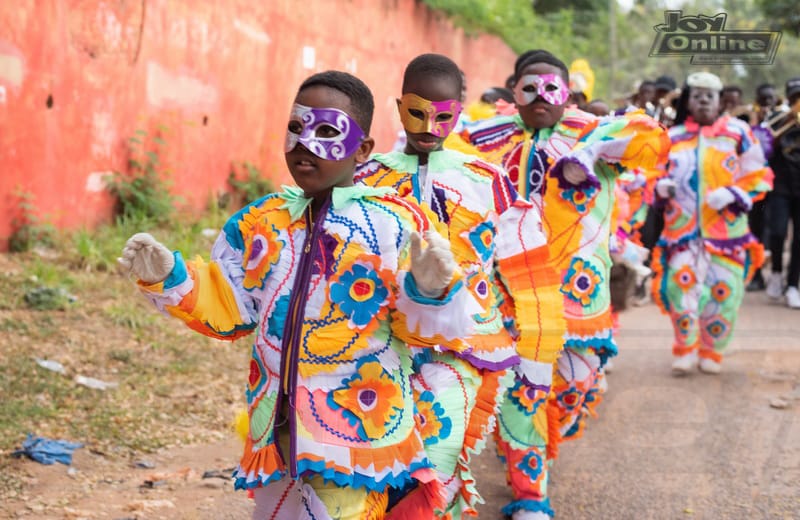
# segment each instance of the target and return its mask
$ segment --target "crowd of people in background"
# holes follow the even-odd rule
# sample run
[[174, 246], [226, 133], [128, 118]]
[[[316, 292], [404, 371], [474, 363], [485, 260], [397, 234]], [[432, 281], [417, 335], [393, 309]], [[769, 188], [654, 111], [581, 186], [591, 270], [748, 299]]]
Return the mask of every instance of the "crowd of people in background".
[[[617, 313], [651, 295], [673, 325], [672, 372], [718, 374], [746, 291], [765, 290], [768, 297], [800, 309], [800, 133], [800, 77], [788, 80], [781, 100], [774, 85], [759, 85], [752, 104], [745, 104], [742, 90], [705, 71], [690, 74], [680, 85], [669, 75], [642, 81], [620, 107], [593, 97], [592, 71], [581, 59], [569, 66], [545, 49], [519, 55], [507, 79], [467, 104], [465, 74], [448, 57], [426, 53], [409, 62], [396, 94], [402, 129], [392, 151], [376, 150], [369, 134], [374, 106], [368, 86], [348, 73], [330, 71], [311, 76], [298, 89], [287, 127], [286, 164], [297, 185], [255, 201], [230, 218], [213, 248], [210, 261], [184, 259], [144, 232], [131, 237], [119, 262], [138, 277], [141, 291], [159, 308], [201, 333], [224, 340], [255, 333], [247, 390], [249, 425], [244, 454], [235, 474], [237, 488], [250, 490], [256, 501], [255, 519], [459, 519], [476, 514], [481, 482], [470, 469], [492, 434], [514, 499], [502, 510], [512, 520], [547, 520], [555, 514], [546, 486], [563, 441], [580, 438], [605, 393], [611, 360], [616, 354]], [[793, 225], [788, 270], [784, 279], [783, 258], [789, 220]], [[768, 246], [772, 272], [763, 274], [764, 244]]]

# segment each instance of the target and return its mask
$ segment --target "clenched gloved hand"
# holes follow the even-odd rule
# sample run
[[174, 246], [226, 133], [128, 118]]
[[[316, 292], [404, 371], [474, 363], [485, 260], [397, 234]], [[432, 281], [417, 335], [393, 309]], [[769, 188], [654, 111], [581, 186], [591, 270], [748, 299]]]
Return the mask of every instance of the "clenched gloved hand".
[[127, 240], [122, 252], [122, 256], [118, 259], [118, 263], [126, 270], [132, 273], [143, 282], [150, 284], [158, 283], [166, 279], [174, 267], [175, 261], [172, 252], [148, 233], [137, 233]]
[[416, 283], [416, 287], [422, 295], [431, 298], [436, 298], [440, 297], [453, 278], [457, 265], [451, 251], [449, 242], [432, 229], [425, 232], [424, 237], [429, 246], [423, 250], [420, 235], [416, 232], [412, 232], [410, 237], [411, 243], [411, 273]]
[[567, 162], [563, 167], [562, 174], [565, 179], [570, 183], [574, 185], [578, 185], [587, 180], [588, 176], [586, 172], [583, 167], [578, 164], [571, 162]]
[[706, 195], [706, 203], [712, 208], [718, 211], [733, 203], [736, 199], [733, 193], [725, 187], [721, 187], [713, 190]]
[[655, 190], [658, 196], [662, 198], [671, 198], [675, 196], [675, 192], [677, 188], [677, 183], [673, 180], [669, 178], [663, 178], [658, 180], [655, 187]]

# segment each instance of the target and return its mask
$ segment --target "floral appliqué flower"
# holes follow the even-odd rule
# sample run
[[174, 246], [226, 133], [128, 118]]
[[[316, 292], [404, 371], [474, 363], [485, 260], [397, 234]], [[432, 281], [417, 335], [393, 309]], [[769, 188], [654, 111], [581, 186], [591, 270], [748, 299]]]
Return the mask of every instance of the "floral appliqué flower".
[[348, 316], [350, 327], [356, 329], [365, 329], [373, 320], [382, 318], [386, 315], [391, 300], [388, 285], [374, 268], [370, 262], [356, 262], [331, 281], [330, 296], [332, 302], [338, 305], [342, 312]]
[[677, 328], [678, 333], [682, 336], [688, 336], [691, 328], [694, 324], [694, 319], [691, 315], [687, 314], [681, 314], [675, 321]]
[[563, 199], [575, 206], [577, 211], [582, 214], [588, 212], [588, 205], [598, 188], [590, 186], [582, 189], [572, 188], [562, 190], [560, 194]]
[[250, 367], [246, 394], [247, 402], [252, 403], [256, 396], [261, 393], [268, 379], [268, 375], [263, 363], [258, 355], [255, 347], [253, 347], [253, 351], [250, 363]]
[[478, 255], [482, 262], [486, 262], [492, 257], [494, 249], [493, 243], [496, 230], [494, 226], [491, 222], [482, 222], [465, 233], [469, 243]]
[[432, 392], [425, 391], [417, 396], [416, 400], [417, 412], [415, 417], [423, 442], [426, 446], [436, 444], [440, 441], [449, 437], [452, 429], [452, 422], [450, 418], [446, 417], [444, 409], [438, 402], [434, 402], [434, 396]]
[[730, 329], [730, 323], [725, 320], [721, 317], [717, 317], [717, 318], [706, 326], [706, 331], [716, 340], [721, 339], [726, 336]]
[[250, 213], [244, 214], [242, 220], [239, 224], [239, 228], [245, 240], [243, 259], [245, 274], [242, 284], [245, 289], [258, 289], [262, 288], [270, 270], [277, 262], [285, 243], [279, 239], [279, 232], [273, 225], [259, 217], [257, 208], [251, 208]]
[[574, 385], [569, 387], [566, 391], [557, 393], [557, 399], [565, 411], [570, 411], [574, 410], [582, 405], [582, 395]]
[[466, 283], [469, 290], [484, 311], [482, 313], [473, 315], [473, 318], [479, 323], [487, 323], [492, 322], [498, 318], [498, 312], [496, 303], [497, 299], [495, 294], [493, 285], [489, 282], [488, 278], [484, 271], [480, 269], [466, 275]]
[[532, 482], [536, 482], [543, 471], [543, 462], [541, 456], [533, 451], [529, 451], [517, 465], [517, 468], [523, 472]]
[[563, 284], [561, 290], [566, 296], [584, 306], [590, 305], [595, 296], [598, 292], [602, 278], [600, 272], [593, 266], [581, 259], [575, 259], [572, 260]]
[[697, 280], [695, 275], [692, 269], [688, 265], [684, 265], [678, 270], [673, 274], [673, 279], [674, 283], [684, 291], [688, 290], [696, 284]]
[[529, 416], [535, 415], [540, 405], [546, 401], [540, 398], [540, 396], [547, 395], [537, 391], [536, 389], [523, 384], [521, 381], [516, 381], [510, 393], [510, 399], [517, 407], [519, 409]]
[[711, 295], [715, 301], [719, 302], [723, 302], [729, 297], [731, 293], [731, 289], [728, 284], [720, 280], [712, 286], [711, 291]]
[[388, 427], [397, 414], [403, 409], [404, 403], [401, 389], [384, 369], [376, 358], [369, 357], [359, 361], [357, 374], [342, 382], [344, 386], [330, 394], [332, 402], [328, 402], [333, 409], [343, 408], [346, 417], [354, 424], [359, 425], [359, 435], [371, 439], [380, 438], [386, 434]]

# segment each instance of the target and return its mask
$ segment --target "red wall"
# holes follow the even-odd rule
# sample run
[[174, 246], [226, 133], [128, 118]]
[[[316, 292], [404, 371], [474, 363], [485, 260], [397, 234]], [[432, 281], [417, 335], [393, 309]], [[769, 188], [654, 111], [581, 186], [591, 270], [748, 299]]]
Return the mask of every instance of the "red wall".
[[438, 52], [452, 57], [467, 74], [470, 100], [477, 98], [484, 88], [502, 83], [513, 67], [514, 53], [495, 36], [470, 37], [415, 0], [180, 0], [33, 0], [6, 2], [0, 8], [0, 249], [4, 248], [19, 210], [18, 193], [30, 194], [40, 215], [66, 230], [108, 221], [112, 205], [101, 180], [106, 173], [123, 169], [127, 158], [127, 139], [140, 129], [154, 133], [161, 127], [166, 144], [162, 159], [171, 172], [173, 188], [192, 208], [203, 208], [211, 195], [225, 189], [231, 162], [250, 161], [277, 182], [288, 182], [283, 163], [282, 144], [289, 107], [300, 82], [311, 73], [329, 69], [348, 70], [361, 78], [372, 88], [377, 106], [373, 131], [378, 151], [389, 149], [401, 127], [395, 106], [405, 63], [422, 52]]

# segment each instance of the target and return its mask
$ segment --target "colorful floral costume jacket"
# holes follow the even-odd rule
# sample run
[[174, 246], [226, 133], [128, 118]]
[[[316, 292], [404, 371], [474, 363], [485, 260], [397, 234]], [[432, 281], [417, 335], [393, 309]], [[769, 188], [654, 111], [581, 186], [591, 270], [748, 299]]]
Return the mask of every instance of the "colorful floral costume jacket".
[[[242, 460], [234, 475], [237, 489], [263, 486], [289, 472], [292, 477], [320, 476], [339, 485], [382, 491], [388, 486], [401, 487], [409, 482], [414, 471], [429, 466], [415, 423], [410, 377], [412, 357], [406, 343], [447, 348], [472, 329], [464, 309], [465, 290], [459, 274], [441, 299], [433, 300], [420, 295], [409, 271], [408, 237], [411, 231], [424, 232], [431, 222], [419, 207], [392, 194], [390, 190], [359, 187], [335, 188], [331, 199], [317, 215], [310, 215], [310, 204], [296, 187], [255, 201], [234, 215], [225, 225], [212, 250], [210, 264], [199, 258], [187, 263], [176, 253], [176, 266], [165, 282], [141, 287], [158, 308], [185, 321], [192, 328], [213, 338], [232, 339], [255, 332], [246, 391], [249, 414], [249, 432]], [[276, 434], [282, 420], [288, 421], [290, 453], [281, 453]]]
[[[530, 399], [528, 386], [518, 379], [509, 390], [498, 414], [497, 449], [504, 459], [514, 499], [502, 509], [507, 516], [522, 510], [554, 516], [547, 494], [548, 469], [561, 438], [577, 438], [582, 434], [584, 422], [599, 402], [601, 370], [605, 358], [616, 353], [610, 304], [609, 278], [611, 265], [609, 245], [613, 216], [615, 181], [623, 170], [638, 167], [649, 168], [665, 161], [668, 142], [665, 131], [652, 118], [641, 116], [602, 119], [570, 107], [553, 127], [534, 131], [527, 128], [519, 115], [500, 116], [466, 126], [459, 136], [462, 141], [475, 149], [477, 154], [504, 167], [520, 192], [539, 208], [551, 257], [558, 270], [558, 282], [563, 299], [567, 330], [563, 351], [554, 366], [553, 395], [546, 404]], [[572, 185], [561, 174], [567, 161], [579, 165], [588, 177], [580, 185]], [[537, 421], [546, 409], [547, 430], [544, 434]], [[531, 429], [525, 417], [532, 417], [536, 427]]]
[[[744, 275], [746, 281], [763, 262], [763, 248], [748, 228], [747, 212], [752, 208], [752, 203], [762, 198], [772, 187], [773, 172], [767, 165], [763, 151], [747, 123], [729, 116], [722, 116], [711, 125], [701, 127], [690, 118], [683, 124], [674, 126], [668, 130], [672, 145], [669, 155], [668, 177], [678, 184], [675, 196], [665, 201], [664, 226], [654, 260], [655, 279], [654, 287], [662, 287], [664, 252], [674, 249], [693, 240], [700, 240], [711, 254], [726, 256], [745, 254]], [[733, 195], [736, 202], [716, 211], [706, 203], [706, 195], [717, 188], [727, 188]], [[665, 312], [669, 310], [669, 300], [663, 297], [663, 291], [659, 290], [654, 293], [657, 301]]]
[[[518, 196], [509, 179], [502, 171], [478, 158], [450, 150], [430, 153], [426, 186], [419, 186], [417, 156], [396, 152], [376, 155], [356, 172], [356, 182], [378, 187], [392, 187], [402, 197], [426, 202], [448, 231], [452, 251], [464, 274], [467, 288], [475, 303], [475, 334], [461, 339], [463, 346], [456, 350], [476, 367], [498, 370], [521, 364], [521, 372], [527, 373], [529, 381], [549, 385], [549, 367], [561, 351], [563, 321], [559, 295], [538, 213], [528, 202]], [[497, 279], [511, 298], [507, 300], [514, 308], [507, 309], [505, 319], [499, 307], [505, 297], [490, 290]], [[510, 319], [513, 325], [508, 328], [503, 323]]]
[[[666, 162], [669, 141], [665, 130], [650, 117], [635, 113], [613, 118], [600, 118], [570, 107], [554, 127], [533, 131], [526, 127], [519, 114], [498, 117], [468, 125], [460, 134], [462, 140], [472, 145], [481, 156], [504, 167], [520, 192], [540, 208], [551, 254], [559, 268], [567, 322], [567, 346], [583, 347], [589, 344], [614, 352], [607, 282], [611, 265], [608, 243], [611, 229], [615, 182], [618, 175], [624, 170], [637, 168], [652, 169]], [[587, 174], [587, 180], [576, 186], [566, 181], [561, 173], [567, 161], [581, 166]]]
[[[454, 518], [474, 512], [473, 506], [479, 499], [468, 468], [471, 457], [484, 448], [486, 433], [492, 429], [492, 418], [511, 376], [505, 370], [512, 367], [533, 388], [539, 388], [545, 398], [552, 382], [552, 367], [562, 347], [564, 330], [562, 298], [558, 290], [558, 276], [550, 261], [538, 211], [518, 195], [503, 171], [479, 159], [450, 149], [429, 153], [426, 176], [419, 175], [418, 156], [396, 152], [376, 155], [358, 170], [355, 181], [372, 186], [391, 187], [401, 196], [428, 204], [445, 229], [472, 300], [473, 334], [462, 338], [463, 347], [457, 350], [456, 359], [433, 355], [419, 363], [423, 390], [417, 400], [421, 413], [428, 411], [423, 438], [439, 470], [450, 476], [457, 457], [437, 456], [436, 450], [447, 450], [451, 439], [458, 439], [458, 445], [451, 446], [455, 455], [461, 450], [458, 478], [464, 483], [458, 492], [464, 501], [447, 512]], [[452, 430], [464, 431], [462, 442]], [[546, 417], [542, 414], [543, 431], [547, 432]], [[434, 365], [446, 368], [439, 375]], [[462, 416], [466, 413], [469, 417], [464, 426]], [[446, 380], [459, 381], [455, 384], [444, 384]], [[425, 435], [435, 429], [437, 435]], [[473, 397], [462, 400], [467, 393]]]

